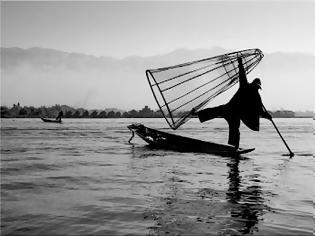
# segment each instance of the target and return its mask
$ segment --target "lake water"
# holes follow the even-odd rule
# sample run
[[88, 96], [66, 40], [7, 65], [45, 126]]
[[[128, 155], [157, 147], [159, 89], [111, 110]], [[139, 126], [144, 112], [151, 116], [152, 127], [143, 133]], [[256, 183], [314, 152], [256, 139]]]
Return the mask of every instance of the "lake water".
[[126, 126], [137, 121], [149, 127], [156, 128], [186, 136], [223, 143], [227, 142], [228, 130], [224, 120], [218, 119], [201, 124], [197, 119], [192, 119], [177, 131], [169, 131], [163, 119], [64, 119], [62, 124], [45, 123], [38, 119], [1, 119], [1, 235], [175, 235], [239, 235], [243, 234], [264, 235], [313, 235], [314, 163], [313, 154], [314, 140], [312, 119], [275, 119], [276, 124], [290, 147], [296, 155], [291, 159], [286, 155], [288, 152], [269, 120], [262, 120], [260, 132], [254, 132], [241, 125], [241, 147], [256, 147], [255, 151], [244, 155], [238, 159], [198, 153], [184, 153], [162, 150], [152, 150], [136, 135], [131, 144], [127, 142], [132, 135]]

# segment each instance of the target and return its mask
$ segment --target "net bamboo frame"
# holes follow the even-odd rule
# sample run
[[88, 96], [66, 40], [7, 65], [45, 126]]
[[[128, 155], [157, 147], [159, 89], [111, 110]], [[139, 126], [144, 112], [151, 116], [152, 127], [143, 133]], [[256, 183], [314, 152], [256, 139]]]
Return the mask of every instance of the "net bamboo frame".
[[202, 108], [211, 100], [230, 88], [238, 82], [238, 65], [237, 58], [241, 56], [246, 74], [250, 73], [258, 64], [264, 56], [260, 49], [247, 49], [203, 59], [167, 67], [146, 70], [146, 76], [155, 99], [164, 117], [171, 128], [175, 130], [189, 120], [193, 109], [196, 111]]

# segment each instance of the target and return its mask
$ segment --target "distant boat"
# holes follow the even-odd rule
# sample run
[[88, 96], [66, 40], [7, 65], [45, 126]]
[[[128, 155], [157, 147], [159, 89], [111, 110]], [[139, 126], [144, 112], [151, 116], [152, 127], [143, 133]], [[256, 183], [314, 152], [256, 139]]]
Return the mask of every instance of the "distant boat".
[[62, 121], [60, 120], [52, 119], [42, 118], [41, 117], [42, 121], [46, 122], [55, 123], [62, 123]]

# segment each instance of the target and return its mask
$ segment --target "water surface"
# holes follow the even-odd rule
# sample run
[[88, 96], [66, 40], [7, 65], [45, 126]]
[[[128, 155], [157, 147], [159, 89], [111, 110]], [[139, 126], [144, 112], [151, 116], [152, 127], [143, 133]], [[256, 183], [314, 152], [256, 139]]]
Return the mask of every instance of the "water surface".
[[195, 118], [176, 131], [167, 130], [166, 123], [163, 119], [64, 119], [63, 124], [44, 123], [37, 119], [1, 119], [1, 235], [195, 235], [239, 235], [243, 234], [264, 235], [313, 235], [313, 169], [313, 125], [311, 119], [275, 119], [276, 124], [296, 156], [290, 159], [287, 155], [287, 150], [270, 122], [263, 120], [259, 134], [241, 126], [241, 147], [256, 147], [255, 151], [244, 155], [239, 159], [196, 153], [182, 153], [164, 150], [150, 150], [139, 137], [134, 137], [132, 144], [128, 143], [131, 134], [126, 126], [134, 122], [140, 122], [149, 127], [200, 139], [226, 143], [228, 132], [225, 121], [218, 119], [201, 124]]

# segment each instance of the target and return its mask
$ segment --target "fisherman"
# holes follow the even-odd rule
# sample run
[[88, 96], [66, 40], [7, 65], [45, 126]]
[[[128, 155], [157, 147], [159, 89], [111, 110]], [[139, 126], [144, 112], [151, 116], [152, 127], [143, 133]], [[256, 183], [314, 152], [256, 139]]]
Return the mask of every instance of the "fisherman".
[[56, 120], [61, 122], [61, 117], [63, 117], [63, 111], [61, 110], [56, 118]]
[[261, 82], [259, 78], [255, 78], [251, 83], [248, 83], [245, 70], [242, 62], [242, 58], [238, 56], [239, 80], [239, 89], [234, 95], [228, 103], [215, 107], [211, 108], [207, 108], [200, 111], [193, 113], [198, 116], [200, 122], [204, 122], [216, 118], [224, 118], [228, 122], [229, 128], [229, 135], [228, 144], [235, 146], [235, 148], [239, 148], [240, 134], [239, 130], [240, 124], [241, 119], [245, 125], [254, 131], [259, 131], [259, 120], [260, 116], [267, 119], [271, 120], [272, 118], [270, 114], [266, 111], [264, 107], [258, 90], [261, 89]]

